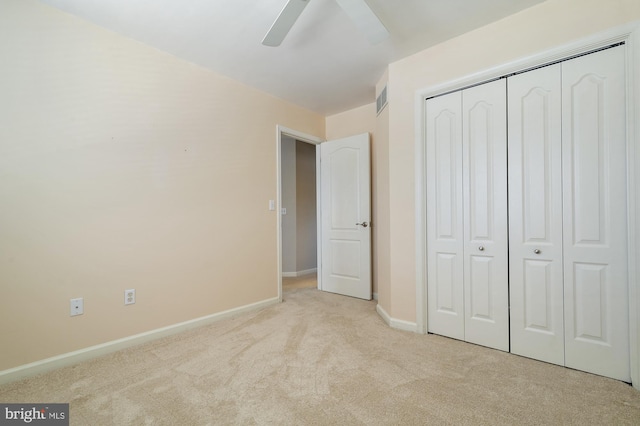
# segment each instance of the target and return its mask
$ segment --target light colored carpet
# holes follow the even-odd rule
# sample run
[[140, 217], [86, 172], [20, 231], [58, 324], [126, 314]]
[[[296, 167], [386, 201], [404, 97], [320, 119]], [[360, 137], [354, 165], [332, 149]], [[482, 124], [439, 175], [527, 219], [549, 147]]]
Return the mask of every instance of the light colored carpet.
[[378, 424], [401, 425], [436, 424], [513, 424], [640, 425], [640, 393], [624, 383], [433, 335], [421, 335], [390, 329], [375, 312], [375, 303], [308, 289], [286, 291], [284, 303], [39, 376], [0, 387], [0, 402], [70, 402], [71, 425], [164, 425], [273, 424], [281, 425]]
[[283, 291], [285, 292], [289, 290], [307, 288], [317, 288], [317, 276], [316, 272], [311, 274], [304, 275], [297, 277], [283, 277]]

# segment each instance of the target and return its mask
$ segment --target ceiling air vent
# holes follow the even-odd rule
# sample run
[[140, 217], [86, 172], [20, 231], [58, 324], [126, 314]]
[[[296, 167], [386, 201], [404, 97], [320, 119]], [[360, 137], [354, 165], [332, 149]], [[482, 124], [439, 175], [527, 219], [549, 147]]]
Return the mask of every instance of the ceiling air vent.
[[387, 87], [386, 84], [378, 96], [376, 100], [376, 106], [377, 114], [379, 114], [384, 108], [387, 104]]

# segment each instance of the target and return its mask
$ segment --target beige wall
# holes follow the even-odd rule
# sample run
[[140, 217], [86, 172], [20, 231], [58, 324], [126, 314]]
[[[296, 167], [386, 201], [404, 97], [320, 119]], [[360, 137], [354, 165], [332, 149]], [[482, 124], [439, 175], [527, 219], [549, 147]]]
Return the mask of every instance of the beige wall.
[[415, 97], [418, 90], [437, 85], [546, 50], [628, 22], [640, 19], [640, 2], [636, 0], [548, 0], [543, 3], [497, 22], [423, 51], [389, 66], [389, 124], [390, 264], [390, 279], [389, 283], [390, 301], [387, 311], [391, 317], [411, 322], [416, 321], [415, 205], [414, 199], [415, 179], [414, 157], [415, 129]]
[[[0, 21], [0, 330], [3, 342], [0, 357], [1, 370], [277, 296], [276, 213], [268, 210], [268, 199], [276, 199], [276, 124], [324, 137], [326, 120], [321, 116], [92, 25], [31, 0], [3, 0]], [[69, 317], [69, 298], [84, 297], [85, 313], [80, 317]], [[137, 304], [124, 307], [123, 290], [129, 288], [137, 289]]]
[[310, 270], [316, 268], [317, 264], [317, 242], [316, 199], [316, 146], [308, 143], [297, 141], [295, 146], [296, 152], [296, 248], [297, 252], [296, 263], [296, 272], [301, 272]]
[[372, 141], [374, 135], [376, 119], [376, 106], [374, 102], [348, 111], [326, 117], [326, 136], [327, 140], [332, 140], [364, 133], [370, 133]]

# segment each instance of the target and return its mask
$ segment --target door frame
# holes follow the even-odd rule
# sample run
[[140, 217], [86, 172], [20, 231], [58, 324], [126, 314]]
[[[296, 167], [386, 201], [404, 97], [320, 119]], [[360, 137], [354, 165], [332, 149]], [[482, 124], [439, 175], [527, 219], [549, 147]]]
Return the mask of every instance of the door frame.
[[640, 271], [636, 265], [640, 265], [640, 172], [640, 80], [634, 80], [634, 76], [640, 76], [640, 23], [636, 22], [592, 35], [586, 38], [503, 64], [457, 79], [418, 90], [414, 96], [415, 130], [414, 138], [415, 158], [415, 178], [416, 278], [416, 330], [423, 334], [427, 332], [427, 271], [426, 256], [427, 252], [426, 233], [426, 168], [425, 148], [426, 138], [426, 98], [478, 84], [516, 72], [523, 71], [590, 52], [614, 44], [624, 42], [626, 60], [627, 96], [627, 177], [628, 253], [629, 327], [630, 331], [630, 365], [632, 385], [640, 391]]
[[321, 263], [321, 243], [320, 239], [321, 231], [320, 214], [321, 210], [320, 199], [320, 171], [319, 144], [325, 141], [324, 139], [295, 130], [286, 127], [281, 125], [276, 125], [276, 153], [277, 157], [276, 162], [277, 186], [276, 193], [276, 218], [277, 240], [277, 275], [278, 297], [279, 302], [283, 302], [282, 289], [282, 204], [282, 136], [287, 136], [299, 141], [316, 146], [316, 199], [317, 235], [316, 239], [317, 247], [318, 288], [321, 289], [321, 280], [319, 270]]

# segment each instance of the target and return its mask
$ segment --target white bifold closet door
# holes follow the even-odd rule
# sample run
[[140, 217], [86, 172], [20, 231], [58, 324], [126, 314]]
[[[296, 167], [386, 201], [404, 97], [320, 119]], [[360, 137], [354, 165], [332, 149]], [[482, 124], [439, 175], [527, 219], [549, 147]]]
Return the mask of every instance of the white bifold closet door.
[[427, 100], [427, 203], [432, 204], [427, 206], [428, 306], [428, 328], [431, 332], [502, 350], [509, 351], [507, 230], [506, 109], [506, 83], [504, 79]]
[[427, 183], [427, 228], [428, 248], [427, 252], [428, 274], [428, 332], [464, 340], [464, 314], [463, 259], [464, 236], [463, 232], [462, 169], [462, 92], [459, 91], [428, 100], [426, 104], [427, 136], [426, 153], [428, 178]]
[[463, 193], [464, 215], [464, 259], [465, 341], [503, 350], [509, 352], [508, 260], [507, 152], [506, 103], [506, 81], [502, 79], [463, 90]]
[[562, 206], [562, 135], [561, 96], [561, 64], [555, 64], [508, 78], [508, 120], [509, 240], [509, 262], [511, 314], [511, 349], [513, 353], [564, 366], [564, 328], [562, 246], [563, 227]]
[[630, 382], [627, 250], [627, 202], [625, 67], [624, 47], [616, 47], [562, 63], [563, 169], [563, 218], [565, 329], [565, 364], [570, 367]]
[[514, 353], [626, 381], [630, 381], [627, 256], [627, 231], [624, 49], [616, 47], [508, 78], [509, 137], [509, 232], [511, 319], [511, 349]]

